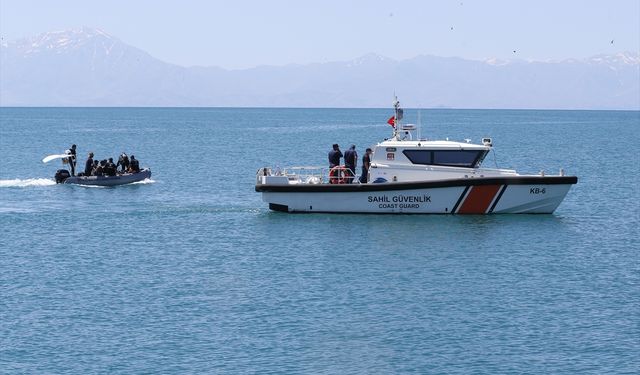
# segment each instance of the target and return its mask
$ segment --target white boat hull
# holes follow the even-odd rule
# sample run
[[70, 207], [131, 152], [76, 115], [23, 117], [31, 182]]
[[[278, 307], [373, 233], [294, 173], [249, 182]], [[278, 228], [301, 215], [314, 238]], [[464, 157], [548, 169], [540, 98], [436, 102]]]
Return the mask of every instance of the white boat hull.
[[435, 181], [416, 183], [396, 183], [340, 185], [256, 185], [256, 191], [262, 192], [263, 201], [267, 202], [272, 210], [288, 212], [360, 213], [453, 214], [478, 214], [515, 213], [548, 214], [553, 212], [563, 200], [572, 185], [577, 182], [577, 177], [522, 177], [509, 178], [485, 178]]

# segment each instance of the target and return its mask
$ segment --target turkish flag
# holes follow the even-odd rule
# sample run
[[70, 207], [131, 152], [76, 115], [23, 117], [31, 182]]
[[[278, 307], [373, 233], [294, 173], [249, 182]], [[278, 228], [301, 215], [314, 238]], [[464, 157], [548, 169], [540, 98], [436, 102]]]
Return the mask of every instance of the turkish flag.
[[388, 120], [387, 123], [390, 125], [395, 128], [395, 116], [391, 116]]

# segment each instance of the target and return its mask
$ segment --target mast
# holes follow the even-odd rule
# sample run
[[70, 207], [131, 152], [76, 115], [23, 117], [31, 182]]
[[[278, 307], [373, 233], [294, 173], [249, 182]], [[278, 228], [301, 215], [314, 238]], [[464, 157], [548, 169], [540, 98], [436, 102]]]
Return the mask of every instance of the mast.
[[393, 137], [395, 140], [399, 140], [398, 132], [399, 122], [401, 118], [399, 115], [400, 103], [397, 98], [397, 95], [394, 95], [394, 99], [393, 103], [394, 109], [394, 126]]
[[420, 140], [421, 138], [421, 111], [422, 110], [418, 109], [417, 120], [417, 140]]
[[399, 131], [400, 123], [403, 117], [403, 110], [400, 106], [400, 102], [398, 100], [396, 95], [394, 95], [394, 100], [393, 104], [394, 108], [394, 125], [393, 138], [396, 140], [400, 140], [400, 136], [398, 132]]

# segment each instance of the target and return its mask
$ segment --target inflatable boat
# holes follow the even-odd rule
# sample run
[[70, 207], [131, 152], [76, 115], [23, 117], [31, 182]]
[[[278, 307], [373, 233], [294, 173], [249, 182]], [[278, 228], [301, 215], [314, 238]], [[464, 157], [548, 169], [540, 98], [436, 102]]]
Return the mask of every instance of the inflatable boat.
[[149, 168], [145, 168], [136, 173], [130, 173], [118, 174], [114, 176], [71, 176], [68, 170], [64, 169], [58, 170], [55, 175], [55, 179], [56, 183], [98, 186], [116, 186], [138, 182], [151, 177], [151, 172]]

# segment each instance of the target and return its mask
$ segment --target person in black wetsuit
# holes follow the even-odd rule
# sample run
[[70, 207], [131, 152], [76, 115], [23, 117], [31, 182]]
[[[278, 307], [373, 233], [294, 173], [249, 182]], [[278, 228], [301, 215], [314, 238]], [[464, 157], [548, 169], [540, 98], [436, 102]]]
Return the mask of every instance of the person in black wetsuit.
[[106, 163], [106, 160], [102, 160], [99, 164], [95, 171], [95, 176], [103, 176], [104, 174], [105, 167]]
[[96, 172], [99, 166], [99, 161], [94, 159], [92, 168], [91, 173], [92, 176], [96, 175]]
[[69, 150], [69, 155], [71, 155], [67, 160], [70, 166], [72, 176], [75, 176], [76, 156], [76, 146], [74, 143]]
[[367, 183], [368, 177], [368, 172], [370, 165], [371, 159], [371, 155], [372, 151], [371, 148], [367, 148], [365, 154], [362, 159], [363, 164], [362, 167], [362, 171], [360, 179], [361, 184], [362, 183]]
[[116, 167], [120, 166], [122, 167], [121, 172], [123, 173], [127, 172], [127, 171], [129, 167], [129, 159], [126, 153], [123, 152], [120, 156], [117, 163]]
[[93, 156], [94, 156], [93, 152], [89, 152], [88, 157], [85, 163], [84, 174], [84, 176], [89, 176], [92, 174], [94, 159], [93, 161]]
[[131, 155], [130, 160], [129, 168], [129, 172], [133, 173], [137, 173], [140, 172], [139, 163], [137, 159], [136, 160], [134, 155]]
[[113, 162], [113, 158], [109, 158], [105, 168], [105, 174], [108, 176], [115, 176], [117, 172], [117, 168], [115, 164]]
[[355, 145], [351, 145], [350, 147], [344, 154], [345, 167], [347, 168], [347, 173], [346, 182], [351, 184], [354, 178], [357, 162], [357, 158], [358, 158]]
[[337, 144], [333, 144], [333, 150], [329, 152], [328, 156], [329, 162], [329, 168], [333, 168], [339, 165], [340, 165], [340, 158], [344, 156], [343, 155], [341, 151], [339, 149], [339, 145]]

